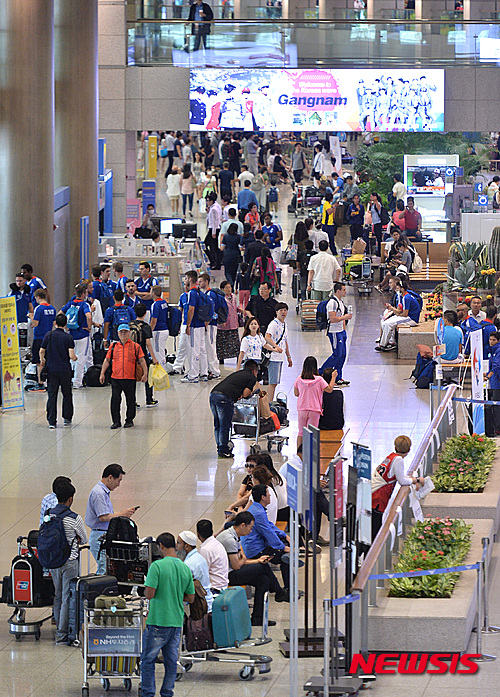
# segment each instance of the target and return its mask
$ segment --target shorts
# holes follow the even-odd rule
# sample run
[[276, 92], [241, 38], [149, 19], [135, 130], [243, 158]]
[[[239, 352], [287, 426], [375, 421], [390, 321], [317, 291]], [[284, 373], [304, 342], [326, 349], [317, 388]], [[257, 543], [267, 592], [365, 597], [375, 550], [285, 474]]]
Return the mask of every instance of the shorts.
[[39, 353], [42, 343], [43, 339], [34, 339], [32, 345], [31, 354], [32, 352], [32, 358], [31, 362], [34, 364], [39, 364], [40, 362], [40, 358]]
[[307, 426], [312, 425], [318, 428], [321, 414], [317, 411], [305, 410], [298, 410], [298, 435], [301, 436], [303, 435], [303, 428]]
[[268, 365], [268, 376], [269, 384], [276, 385], [280, 383], [283, 361], [273, 361], [271, 360]]

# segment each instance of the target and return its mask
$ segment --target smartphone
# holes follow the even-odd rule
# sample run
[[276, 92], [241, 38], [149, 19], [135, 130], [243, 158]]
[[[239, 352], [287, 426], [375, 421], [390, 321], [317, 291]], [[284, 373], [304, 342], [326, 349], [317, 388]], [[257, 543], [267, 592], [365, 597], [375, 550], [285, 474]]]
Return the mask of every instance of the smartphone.
[[140, 507], [141, 506], [136, 506], [135, 505], [134, 510], [138, 510]]
[[225, 510], [224, 513], [227, 517], [228, 516], [234, 515], [235, 511], [233, 511]]

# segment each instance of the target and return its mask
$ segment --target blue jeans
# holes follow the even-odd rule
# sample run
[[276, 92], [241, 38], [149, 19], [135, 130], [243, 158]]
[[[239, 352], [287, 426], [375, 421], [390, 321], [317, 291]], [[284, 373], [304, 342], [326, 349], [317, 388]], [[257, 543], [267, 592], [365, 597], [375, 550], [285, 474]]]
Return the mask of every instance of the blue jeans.
[[102, 530], [91, 530], [89, 537], [89, 544], [90, 550], [93, 556], [97, 563], [97, 575], [106, 575], [106, 556], [104, 550], [99, 557], [100, 543], [99, 538], [106, 533]]
[[214, 432], [218, 453], [228, 452], [228, 446], [229, 436], [234, 407], [234, 402], [221, 393], [215, 392], [210, 393], [210, 406], [214, 419]]
[[189, 206], [189, 211], [192, 212], [193, 208], [193, 200], [194, 194], [192, 193], [190, 194], [181, 194], [182, 198], [183, 214], [184, 216], [186, 213], [187, 203]]
[[163, 627], [152, 625], [147, 625], [143, 638], [143, 644], [141, 656], [141, 677], [142, 697], [155, 697], [156, 688], [155, 683], [155, 660], [162, 649], [165, 672], [160, 692], [160, 697], [173, 697], [175, 681], [177, 672], [177, 664], [181, 634], [181, 627]]
[[63, 640], [68, 638], [68, 613], [69, 591], [69, 584], [71, 579], [78, 577], [79, 567], [78, 559], [66, 561], [63, 566], [59, 568], [51, 569], [51, 575], [53, 580], [55, 592], [53, 607], [54, 618], [57, 626], [56, 636], [56, 640]]
[[336, 224], [330, 225], [324, 224], [321, 229], [328, 234], [329, 240], [329, 245], [332, 253], [335, 257], [337, 255], [337, 251], [335, 242], [335, 238], [337, 230]]
[[[327, 333], [332, 347], [332, 353], [328, 359], [324, 362], [319, 371], [321, 375], [324, 369], [328, 367], [334, 368], [337, 372], [337, 382], [342, 379], [342, 371], [346, 358], [346, 344], [347, 336], [345, 330], [334, 335], [332, 333]], [[334, 336], [336, 337], [336, 345], [334, 348]]]

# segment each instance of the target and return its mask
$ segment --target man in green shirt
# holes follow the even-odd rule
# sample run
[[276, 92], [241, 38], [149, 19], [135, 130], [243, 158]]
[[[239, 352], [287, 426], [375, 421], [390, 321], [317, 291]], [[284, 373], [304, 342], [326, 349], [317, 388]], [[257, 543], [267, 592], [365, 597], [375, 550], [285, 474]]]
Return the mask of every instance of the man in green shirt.
[[160, 692], [161, 697], [173, 697], [177, 668], [177, 661], [184, 615], [184, 602], [193, 603], [195, 596], [193, 576], [188, 566], [176, 556], [175, 539], [171, 533], [163, 533], [158, 536], [157, 540], [162, 558], [151, 565], [145, 581], [145, 596], [150, 602], [147, 624], [143, 639], [143, 646], [141, 656], [141, 677], [142, 697], [155, 697], [155, 662], [159, 652], [163, 651], [165, 674]]

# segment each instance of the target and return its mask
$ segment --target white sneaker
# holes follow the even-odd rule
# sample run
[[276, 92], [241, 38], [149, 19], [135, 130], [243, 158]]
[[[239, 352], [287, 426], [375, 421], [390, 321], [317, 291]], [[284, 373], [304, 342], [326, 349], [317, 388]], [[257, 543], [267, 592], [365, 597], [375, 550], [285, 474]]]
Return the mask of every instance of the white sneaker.
[[189, 378], [188, 374], [181, 379], [182, 384], [183, 383], [197, 383], [199, 382], [199, 378]]

